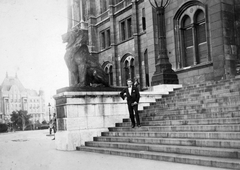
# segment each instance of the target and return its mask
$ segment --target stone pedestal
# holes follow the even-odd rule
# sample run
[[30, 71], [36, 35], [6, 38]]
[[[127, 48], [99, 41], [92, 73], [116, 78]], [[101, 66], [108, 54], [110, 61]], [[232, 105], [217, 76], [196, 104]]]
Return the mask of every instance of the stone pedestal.
[[107, 131], [107, 128], [115, 126], [115, 123], [122, 122], [122, 118], [128, 118], [128, 112], [126, 102], [119, 97], [119, 92], [103, 91], [104, 92], [92, 91], [73, 91], [75, 92], [68, 91], [64, 91], [66, 92], [61, 92], [54, 96], [56, 101], [57, 123], [57, 132], [55, 136], [56, 140], [56, 145], [57, 149], [62, 150], [75, 150], [77, 145], [78, 146], [84, 145], [84, 141], [92, 141], [94, 136], [100, 136], [102, 131]]

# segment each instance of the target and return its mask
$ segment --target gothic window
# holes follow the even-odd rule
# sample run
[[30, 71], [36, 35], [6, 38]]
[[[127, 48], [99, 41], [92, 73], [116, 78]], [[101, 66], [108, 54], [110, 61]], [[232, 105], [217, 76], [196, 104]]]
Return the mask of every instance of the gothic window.
[[112, 64], [109, 68], [109, 84], [112, 85], [113, 85], [113, 68]]
[[132, 22], [131, 18], [132, 17], [128, 18], [120, 22], [120, 33], [121, 41], [127, 40], [128, 39], [132, 37], [133, 36], [132, 33]]
[[208, 55], [207, 34], [206, 19], [206, 13], [203, 4], [197, 1], [190, 1], [185, 4], [179, 9], [174, 17], [174, 27], [175, 27], [174, 31], [176, 43], [176, 56], [177, 66], [178, 68], [182, 68], [196, 65], [205, 63], [209, 61], [210, 61], [210, 57]]
[[146, 28], [146, 23], [145, 12], [145, 8], [143, 8], [142, 11], [142, 28], [145, 32]]
[[196, 27], [197, 43], [196, 41], [197, 49], [197, 63], [202, 63], [207, 61], [207, 45], [206, 38], [205, 19], [203, 11], [199, 10], [196, 14], [195, 20], [196, 22]]
[[111, 44], [110, 30], [111, 29], [109, 29], [107, 30], [106, 31], [106, 44], [108, 48]]
[[100, 39], [101, 45], [100, 43], [101, 49], [101, 50], [105, 49], [109, 47], [110, 47], [111, 43], [110, 34], [110, 29], [107, 29], [100, 32]]
[[193, 33], [192, 35], [193, 30], [191, 26], [191, 21], [190, 17], [186, 16], [185, 16], [182, 22], [183, 26], [182, 24], [182, 34], [183, 38], [182, 40], [184, 48], [184, 65], [185, 67], [193, 65], [193, 52], [194, 54], [193, 49], [194, 51], [193, 44]]
[[127, 34], [128, 38], [132, 37], [132, 22], [131, 18], [128, 18], [127, 21]]
[[120, 25], [121, 27], [121, 39], [123, 42], [126, 38], [126, 33], [125, 29], [126, 31], [125, 25], [125, 21], [123, 21], [123, 23], [122, 21]]
[[104, 70], [108, 77], [109, 83], [111, 85], [113, 85], [113, 68], [112, 63], [111, 63], [107, 61], [108, 62], [104, 62], [103, 66], [102, 66]]
[[148, 54], [147, 49], [144, 53], [144, 60], [145, 72], [146, 86], [147, 87], [151, 86], [150, 85], [149, 78], [149, 73], [148, 58]]
[[106, 45], [105, 44], [105, 32], [104, 31], [100, 33], [101, 35], [101, 49], [105, 49]]
[[125, 86], [126, 84], [127, 79], [134, 79], [135, 74], [135, 70], [134, 57], [129, 54], [127, 54], [123, 56], [121, 60], [121, 64], [122, 76], [121, 75], [122, 79], [122, 85]]

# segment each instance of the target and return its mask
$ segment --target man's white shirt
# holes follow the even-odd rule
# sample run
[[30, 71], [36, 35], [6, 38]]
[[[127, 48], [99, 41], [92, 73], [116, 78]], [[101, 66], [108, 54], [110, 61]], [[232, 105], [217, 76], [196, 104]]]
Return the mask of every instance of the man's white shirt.
[[128, 89], [129, 93], [131, 96], [132, 88], [132, 87], [131, 87], [129, 88]]

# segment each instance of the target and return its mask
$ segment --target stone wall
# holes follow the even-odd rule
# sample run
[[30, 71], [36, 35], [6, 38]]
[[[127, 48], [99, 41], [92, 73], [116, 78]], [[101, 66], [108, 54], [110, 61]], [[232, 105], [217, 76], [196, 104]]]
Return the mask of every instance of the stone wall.
[[[127, 107], [126, 100], [122, 100], [119, 95], [119, 92], [90, 92], [61, 92], [54, 96], [56, 101], [57, 121], [57, 133], [55, 134], [56, 142], [56, 148], [59, 150], [75, 150], [77, 146], [81, 146], [87, 141], [92, 141], [94, 136], [100, 136], [102, 132], [107, 131], [109, 127], [114, 127], [116, 123], [122, 122], [122, 118], [129, 118], [128, 108]], [[142, 110], [144, 106], [149, 106], [151, 102], [155, 102], [155, 98], [160, 98], [162, 94], [167, 94], [169, 89], [156, 93], [152, 92], [142, 92], [139, 105], [139, 110]]]

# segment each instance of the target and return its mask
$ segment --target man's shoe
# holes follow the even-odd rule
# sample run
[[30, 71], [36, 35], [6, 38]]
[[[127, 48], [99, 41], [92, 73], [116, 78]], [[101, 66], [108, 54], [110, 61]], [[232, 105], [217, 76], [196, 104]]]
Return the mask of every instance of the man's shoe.
[[140, 123], [139, 125], [136, 126], [141, 127]]
[[51, 139], [54, 140], [55, 140], [55, 138]]
[[136, 127], [134, 126], [136, 125], [132, 125], [132, 128]]

